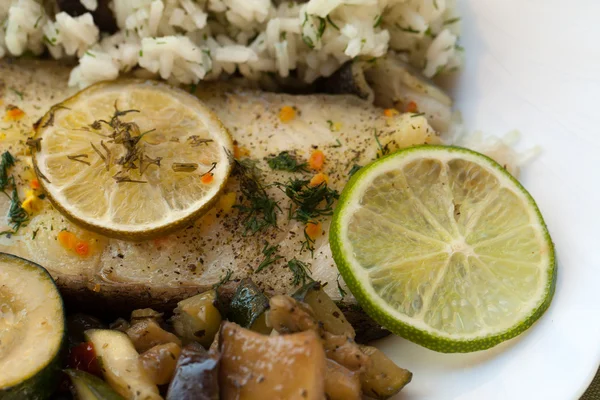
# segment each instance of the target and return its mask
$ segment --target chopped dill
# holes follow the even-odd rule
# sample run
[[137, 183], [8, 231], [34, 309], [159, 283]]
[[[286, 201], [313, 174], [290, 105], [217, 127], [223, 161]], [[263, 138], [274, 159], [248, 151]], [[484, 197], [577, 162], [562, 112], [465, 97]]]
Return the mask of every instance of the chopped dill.
[[35, 239], [40, 228], [38, 228], [34, 230], [32, 234], [32, 240], [36, 240]]
[[349, 177], [351, 177], [362, 168], [362, 166], [357, 164], [354, 164], [352, 168], [350, 169], [349, 173]]
[[306, 172], [307, 163], [299, 163], [295, 156], [291, 154], [287, 151], [282, 151], [276, 156], [272, 156], [267, 158], [267, 163], [271, 169], [276, 170], [295, 172], [302, 171]]
[[404, 32], [416, 34], [420, 33], [420, 31], [412, 28], [413, 27], [403, 27], [398, 24], [395, 24], [396, 28]]
[[277, 212], [281, 210], [277, 202], [270, 197], [261, 182], [261, 171], [256, 165], [256, 161], [248, 159], [240, 160], [234, 159], [231, 153], [229, 156], [234, 164], [233, 174], [238, 178], [242, 195], [246, 201], [246, 204], [233, 206], [238, 209], [240, 213], [245, 214], [242, 222], [245, 228], [244, 235], [248, 233], [254, 234], [270, 226], [277, 227]]
[[334, 129], [334, 124], [332, 120], [328, 120], [326, 121], [329, 127], [330, 131], [333, 131]]
[[336, 281], [338, 290], [342, 300], [347, 294], [347, 293], [341, 286], [339, 280], [340, 276], [339, 272], [336, 279]]
[[287, 265], [290, 270], [293, 274], [293, 282], [292, 282], [294, 286], [298, 286], [300, 283], [303, 287], [307, 281], [314, 281], [314, 279], [308, 274], [312, 272], [311, 271], [309, 265], [299, 260], [294, 257], [292, 260], [288, 261]]
[[213, 289], [216, 290], [221, 286], [226, 283], [229, 282], [233, 273], [234, 272], [230, 269], [228, 269], [223, 277], [217, 283], [212, 286]]
[[22, 205], [19, 199], [17, 189], [14, 183], [14, 178], [11, 178], [13, 188], [12, 193], [10, 197], [10, 205], [8, 215], [9, 222], [12, 226], [12, 231], [6, 231], [0, 232], [0, 235], [4, 235], [13, 234], [17, 232], [29, 219], [29, 214], [22, 207]]
[[309, 36], [303, 35], [302, 34], [302, 39], [305, 44], [311, 49], [314, 49], [315, 46], [312, 40]]
[[319, 17], [318, 16], [319, 22], [319, 26], [317, 32], [317, 38], [321, 38], [326, 28], [326, 22], [325, 18]]
[[411, 118], [423, 116], [426, 114], [423, 112], [419, 113], [413, 113], [411, 116]]
[[454, 18], [444, 21], [443, 25], [450, 25], [455, 23], [461, 20], [461, 18], [459, 17], [455, 17], [457, 18]]
[[19, 100], [23, 100], [24, 97], [22, 92], [19, 91], [14, 88], [11, 87], [10, 89], [21, 99]]
[[389, 143], [384, 146], [382, 146], [376, 131], [375, 129], [374, 136], [377, 143], [378, 149], [378, 150], [376, 158], [380, 158], [390, 153], [389, 144]]
[[[280, 187], [292, 202], [289, 213], [290, 219], [294, 219], [304, 223], [313, 222], [317, 218], [321, 216], [329, 216], [333, 214], [333, 204], [339, 197], [339, 193], [335, 190], [328, 187], [326, 181], [316, 186], [311, 186], [308, 180], [294, 179], [285, 184], [277, 183], [276, 185]], [[294, 210], [291, 209], [295, 206]]]
[[335, 29], [339, 31], [340, 30], [338, 26], [332, 21], [329, 15], [327, 15], [326, 19]]
[[381, 14], [376, 16], [374, 21], [373, 28], [376, 28], [380, 26], [382, 22], [382, 16]]
[[265, 257], [263, 261], [262, 261], [254, 272], [257, 273], [279, 260], [283, 258], [283, 256], [276, 254], [279, 248], [279, 245], [270, 245], [266, 240], [263, 250], [262, 248], [262, 253]]
[[333, 148], [338, 148], [342, 146], [342, 145], [339, 139], [336, 139], [336, 144], [334, 145], [329, 146]]
[[8, 169], [14, 165], [15, 161], [13, 157], [9, 151], [5, 151], [0, 157], [0, 190], [4, 191], [6, 187], [10, 184], [10, 179], [8, 175]]

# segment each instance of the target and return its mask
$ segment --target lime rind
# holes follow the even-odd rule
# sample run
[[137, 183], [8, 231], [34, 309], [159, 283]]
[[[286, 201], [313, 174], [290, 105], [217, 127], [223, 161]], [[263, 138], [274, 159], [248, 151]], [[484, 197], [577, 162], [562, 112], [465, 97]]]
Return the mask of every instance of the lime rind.
[[[333, 256], [343, 278], [363, 309], [378, 322], [395, 333], [418, 344], [436, 351], [451, 353], [456, 352], [469, 352], [490, 348], [523, 332], [533, 324], [549, 307], [555, 290], [556, 280], [556, 264], [553, 244], [542, 216], [534, 200], [518, 181], [493, 160], [481, 154], [460, 147], [426, 145], [413, 147], [384, 157], [361, 169], [352, 177], [342, 193], [337, 207], [334, 213], [330, 234], [330, 240]], [[411, 157], [435, 157], [443, 159], [465, 158], [476, 161], [501, 177], [503, 183], [512, 187], [522, 196], [541, 233], [543, 243], [547, 246], [544, 259], [541, 263], [545, 267], [544, 284], [540, 286], [537, 296], [532, 299], [527, 312], [519, 315], [518, 322], [499, 330], [481, 334], [465, 335], [448, 334], [418, 323], [389, 306], [372, 287], [364, 270], [356, 267], [356, 260], [352, 249], [348, 247], [347, 232], [348, 215], [352, 215], [360, 206], [357, 201], [375, 176], [384, 172], [388, 166], [391, 170], [402, 161]]]

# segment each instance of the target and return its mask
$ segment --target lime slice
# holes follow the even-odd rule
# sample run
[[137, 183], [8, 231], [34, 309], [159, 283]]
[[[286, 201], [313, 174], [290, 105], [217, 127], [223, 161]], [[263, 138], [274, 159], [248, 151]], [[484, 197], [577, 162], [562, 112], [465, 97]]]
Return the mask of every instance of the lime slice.
[[333, 255], [340, 272], [354, 295], [368, 314], [391, 331], [427, 348], [442, 352], [468, 352], [489, 348], [521, 333], [534, 323], [549, 306], [555, 289], [556, 271], [553, 245], [541, 215], [533, 199], [523, 187], [497, 163], [483, 155], [461, 148], [427, 145], [406, 149], [381, 159], [365, 167], [355, 174], [345, 188], [333, 218], [330, 239]]
[[163, 235], [189, 224], [210, 208], [225, 184], [231, 169], [230, 156], [233, 146], [230, 136], [216, 116], [195, 97], [181, 90], [154, 81], [119, 81], [91, 86], [53, 108], [39, 121], [34, 139], [33, 160], [39, 180], [53, 204], [71, 220], [88, 229], [108, 236], [131, 240], [141, 240]]

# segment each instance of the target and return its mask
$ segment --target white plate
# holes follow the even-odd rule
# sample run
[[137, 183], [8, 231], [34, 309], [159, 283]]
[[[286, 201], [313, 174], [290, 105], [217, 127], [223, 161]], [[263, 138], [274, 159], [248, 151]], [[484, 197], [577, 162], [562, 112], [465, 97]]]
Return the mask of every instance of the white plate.
[[531, 329], [520, 337], [491, 350], [464, 355], [438, 354], [398, 338], [388, 338], [378, 344], [400, 364], [414, 372], [413, 380], [398, 398], [409, 400], [435, 399], [486, 400], [578, 399], [591, 381], [600, 363], [600, 206], [600, 102], [600, 2], [592, 0], [465, 0], [461, 3], [463, 27], [462, 44], [466, 49], [466, 65], [456, 89], [455, 98], [468, 128], [499, 136], [517, 128], [522, 134], [522, 149], [538, 145], [542, 146], [542, 154], [524, 169], [521, 180], [537, 201], [555, 243], [558, 257], [558, 280], [555, 297], [549, 310]]

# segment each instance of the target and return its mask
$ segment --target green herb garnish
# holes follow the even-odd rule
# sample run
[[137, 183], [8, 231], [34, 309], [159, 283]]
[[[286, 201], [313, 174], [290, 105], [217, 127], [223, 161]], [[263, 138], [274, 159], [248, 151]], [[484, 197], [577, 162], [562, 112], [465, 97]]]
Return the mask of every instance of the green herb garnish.
[[[311, 186], [308, 180], [294, 179], [285, 184], [276, 183], [280, 187], [293, 203], [290, 207], [289, 217], [304, 223], [315, 222], [315, 219], [321, 216], [329, 216], [333, 214], [333, 204], [339, 197], [339, 193], [335, 190], [328, 187], [326, 181], [316, 186]], [[292, 206], [296, 207], [292, 211]]]
[[340, 276], [339, 272], [336, 279], [336, 281], [338, 290], [342, 300], [347, 294], [347, 293], [341, 286], [339, 280]]
[[332, 21], [329, 15], [327, 15], [326, 19], [335, 29], [339, 31], [340, 30], [338, 26]]
[[303, 287], [307, 281], [315, 281], [308, 273], [312, 273], [308, 264], [294, 258], [292, 260], [288, 261], [287, 266], [292, 272], [294, 277], [292, 282], [295, 287], [301, 283]]
[[450, 25], [455, 23], [461, 20], [461, 18], [459, 17], [455, 17], [457, 18], [454, 18], [444, 21], [443, 25]]
[[352, 176], [362, 168], [362, 166], [357, 164], [354, 164], [350, 171], [349, 170], [349, 174], [350, 178]]
[[421, 32], [420, 31], [412, 28], [413, 27], [403, 27], [398, 24], [395, 24], [395, 26], [400, 30], [409, 33], [417, 34]]
[[11, 87], [10, 89], [21, 99], [19, 100], [23, 100], [24, 97], [22, 92], [19, 91], [14, 88]]
[[374, 20], [373, 28], [376, 28], [380, 26], [382, 22], [382, 15], [379, 15], [375, 17], [375, 22]]
[[11, 199], [8, 215], [9, 222], [12, 226], [13, 231], [5, 231], [0, 233], [0, 235], [7, 234], [13, 234], [17, 232], [29, 219], [29, 215], [22, 207], [22, 205], [19, 199], [17, 189], [14, 183], [14, 179], [11, 178], [13, 186], [12, 194], [10, 197], [10, 201]]
[[379, 138], [377, 134], [377, 132], [375, 129], [374, 136], [379, 150], [378, 150], [376, 158], [380, 158], [390, 153], [389, 144], [389, 143], [384, 146], [382, 146], [379, 140]]
[[262, 253], [265, 257], [263, 261], [259, 265], [257, 269], [253, 272], [257, 273], [279, 260], [283, 258], [283, 256], [276, 254], [279, 248], [279, 245], [269, 245], [269, 243], [265, 241], [265, 245], [262, 251]]
[[229, 281], [230, 281], [233, 271], [230, 269], [229, 268], [226, 272], [226, 273], [223, 278], [221, 278], [219, 282], [218, 282], [211, 287], [215, 290], [216, 290], [221, 286]]
[[8, 175], [8, 169], [14, 165], [15, 161], [13, 157], [9, 151], [5, 151], [0, 157], [0, 190], [3, 191], [5, 190], [6, 186], [8, 186], [10, 182], [9, 181], [10, 179]]
[[419, 113], [413, 113], [411, 116], [411, 118], [422, 116], [423, 116], [426, 114], [423, 112]]
[[267, 162], [270, 168], [274, 170], [278, 170], [294, 172], [302, 171], [307, 172], [307, 163], [299, 163], [295, 157], [287, 151], [283, 151], [276, 156], [272, 156], [267, 158]]
[[267, 193], [261, 181], [261, 171], [256, 165], [257, 162], [249, 159], [237, 160], [230, 156], [234, 163], [233, 173], [238, 177], [240, 185], [240, 190], [247, 204], [234, 206], [245, 216], [242, 222], [245, 227], [244, 236], [249, 232], [254, 234], [265, 228], [270, 226], [277, 227], [277, 211], [281, 211], [279, 205]]

